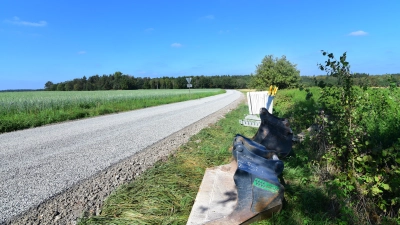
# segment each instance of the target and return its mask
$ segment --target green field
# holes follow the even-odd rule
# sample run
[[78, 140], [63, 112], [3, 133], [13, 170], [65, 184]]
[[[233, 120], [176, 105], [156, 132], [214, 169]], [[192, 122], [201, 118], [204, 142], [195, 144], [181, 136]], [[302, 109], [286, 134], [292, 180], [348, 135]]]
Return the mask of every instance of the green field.
[[33, 127], [59, 122], [100, 115], [143, 108], [164, 104], [200, 98], [214, 95], [226, 92], [220, 89], [190, 89], [190, 96], [188, 89], [168, 90], [132, 90], [110, 91], [75, 91], [65, 92], [61, 91], [23, 92], [0, 92], [0, 133], [8, 132]]

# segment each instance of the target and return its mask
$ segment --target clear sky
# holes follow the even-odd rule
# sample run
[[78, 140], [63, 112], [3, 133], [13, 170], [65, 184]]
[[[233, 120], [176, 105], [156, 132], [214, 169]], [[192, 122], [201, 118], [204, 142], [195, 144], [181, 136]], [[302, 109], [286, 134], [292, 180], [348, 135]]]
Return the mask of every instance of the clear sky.
[[137, 77], [183, 76], [196, 75], [242, 75], [254, 73], [256, 65], [260, 63], [263, 57], [271, 54], [277, 57], [286, 55], [288, 60], [296, 64], [302, 75], [322, 74], [315, 65], [324, 62], [325, 58], [321, 55], [320, 50], [326, 50], [338, 56], [347, 51], [349, 61], [353, 72], [363, 72], [373, 74], [396, 73], [400, 72], [400, 0], [336, 0], [332, 1], [312, 0], [101, 0], [0, 0], [0, 89], [35, 89], [44, 87], [45, 82], [50, 81], [56, 83], [86, 76], [109, 74], [119, 71]]

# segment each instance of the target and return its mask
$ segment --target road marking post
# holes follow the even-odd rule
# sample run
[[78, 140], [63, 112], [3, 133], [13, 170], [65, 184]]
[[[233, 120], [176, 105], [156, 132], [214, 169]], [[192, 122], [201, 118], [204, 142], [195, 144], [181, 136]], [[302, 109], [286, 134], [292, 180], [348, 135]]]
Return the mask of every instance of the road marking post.
[[191, 82], [192, 78], [189, 77], [187, 78], [186, 79], [188, 83], [187, 86], [189, 89], [189, 94], [191, 100], [191, 96], [190, 89], [192, 86]]

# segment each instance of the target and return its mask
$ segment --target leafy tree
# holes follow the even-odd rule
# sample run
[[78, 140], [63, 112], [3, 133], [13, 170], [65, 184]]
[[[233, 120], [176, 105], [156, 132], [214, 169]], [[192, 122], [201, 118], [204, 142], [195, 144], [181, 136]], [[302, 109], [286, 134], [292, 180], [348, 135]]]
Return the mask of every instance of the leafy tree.
[[52, 90], [52, 88], [54, 84], [53, 82], [49, 81], [45, 83], [45, 90]]
[[268, 55], [263, 58], [262, 63], [256, 66], [256, 74], [252, 75], [251, 84], [252, 87], [258, 89], [265, 89], [271, 85], [275, 85], [279, 87], [279, 89], [292, 88], [297, 87], [300, 81], [300, 71], [296, 69], [297, 65], [292, 63], [288, 61], [284, 55], [280, 58], [274, 58], [273, 55]]
[[64, 84], [63, 83], [59, 83], [57, 86], [57, 91], [64, 91], [65, 89], [64, 88]]
[[87, 80], [86, 76], [83, 76], [82, 80], [81, 78], [82, 86], [83, 86], [82, 89], [86, 91], [87, 89]]
[[83, 89], [83, 84], [81, 79], [74, 79], [73, 82], [74, 83], [73, 88], [74, 91], [82, 91]]
[[73, 89], [73, 83], [68, 81], [67, 81], [64, 88], [66, 92], [67, 91], [72, 91]]

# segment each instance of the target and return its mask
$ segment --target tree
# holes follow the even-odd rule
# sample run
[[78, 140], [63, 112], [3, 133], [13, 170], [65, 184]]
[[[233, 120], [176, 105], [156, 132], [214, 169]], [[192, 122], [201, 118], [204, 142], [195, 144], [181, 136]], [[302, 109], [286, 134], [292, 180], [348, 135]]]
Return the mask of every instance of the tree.
[[83, 90], [87, 90], [87, 80], [86, 76], [83, 76], [82, 81], [83, 86]]
[[279, 89], [292, 88], [297, 87], [300, 81], [300, 71], [296, 69], [297, 65], [292, 63], [288, 61], [284, 55], [280, 58], [274, 58], [272, 54], [264, 57], [261, 64], [257, 65], [255, 74], [251, 76], [251, 87], [258, 89], [263, 90], [267, 89], [270, 85], [276, 85]]
[[83, 83], [81, 79], [76, 78], [76, 79], [73, 80], [73, 85], [74, 83], [73, 88], [73, 90], [76, 91], [82, 91], [83, 89]]
[[71, 81], [67, 81], [64, 87], [65, 91], [72, 91], [73, 89], [73, 83]]
[[49, 81], [45, 83], [45, 90], [51, 90], [54, 84], [53, 82]]
[[64, 88], [65, 84], [61, 83], [57, 84], [57, 89], [55, 90], [60, 91], [64, 91], [65, 89]]

